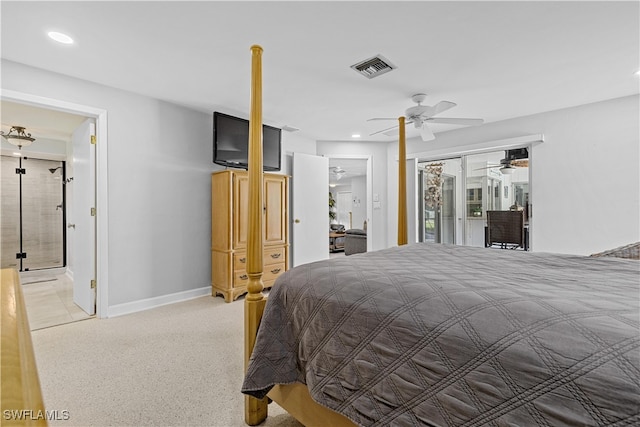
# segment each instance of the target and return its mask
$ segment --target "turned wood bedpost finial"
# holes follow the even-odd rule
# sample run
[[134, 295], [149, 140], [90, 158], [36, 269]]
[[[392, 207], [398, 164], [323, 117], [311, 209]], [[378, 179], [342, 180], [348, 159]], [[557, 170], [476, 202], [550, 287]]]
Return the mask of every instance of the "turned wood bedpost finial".
[[[245, 372], [255, 343], [258, 329], [266, 301], [262, 292], [264, 286], [262, 278], [263, 268], [263, 170], [262, 125], [262, 68], [261, 61], [263, 49], [255, 44], [251, 48], [252, 56], [251, 79], [251, 102], [248, 159], [248, 213], [247, 258], [246, 269], [249, 280], [247, 287], [248, 293], [245, 299], [244, 307], [245, 345]], [[245, 396], [245, 423], [249, 425], [258, 425], [267, 418], [267, 398], [259, 399], [249, 396]]]
[[398, 246], [407, 244], [408, 239], [407, 220], [406, 181], [406, 152], [405, 129], [405, 117], [402, 116], [398, 118], [399, 124], [399, 154], [398, 193]]

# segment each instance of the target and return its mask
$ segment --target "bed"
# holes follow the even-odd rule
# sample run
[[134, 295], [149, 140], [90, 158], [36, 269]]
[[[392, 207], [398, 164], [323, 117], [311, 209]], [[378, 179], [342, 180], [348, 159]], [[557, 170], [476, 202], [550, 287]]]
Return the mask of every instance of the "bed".
[[[431, 244], [406, 245], [406, 216], [403, 197], [399, 197], [398, 247], [297, 266], [281, 276], [270, 292], [268, 305], [261, 289], [260, 238], [253, 239], [256, 246], [245, 305], [245, 422], [253, 426], [265, 420], [269, 398], [277, 402], [305, 425], [458, 425], [462, 426], [507, 425], [603, 425], [628, 426], [640, 424], [640, 332], [639, 317], [640, 273], [638, 261], [606, 257], [588, 257]], [[249, 170], [257, 177], [254, 185], [256, 236], [260, 236], [261, 164], [250, 162]], [[252, 89], [260, 88], [262, 48], [253, 46]], [[252, 120], [258, 135], [262, 112], [252, 91]], [[403, 196], [404, 169], [400, 166], [399, 194]], [[404, 134], [400, 132], [399, 157], [404, 158]], [[250, 143], [250, 149], [259, 150], [261, 144]]]

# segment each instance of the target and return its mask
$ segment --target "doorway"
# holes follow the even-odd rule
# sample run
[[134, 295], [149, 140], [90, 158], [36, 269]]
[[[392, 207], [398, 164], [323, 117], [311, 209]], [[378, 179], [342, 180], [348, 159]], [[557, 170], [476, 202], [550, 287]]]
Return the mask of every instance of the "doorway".
[[[75, 233], [80, 240], [85, 240], [80, 230], [72, 228], [75, 224], [74, 217], [67, 214], [74, 211], [86, 212], [78, 207], [79, 200], [74, 200], [73, 191], [67, 191], [69, 198], [66, 203], [66, 221], [64, 230], [67, 234], [66, 267], [64, 273], [73, 279], [74, 288], [72, 292], [75, 299], [76, 293], [75, 286], [79, 284], [95, 295], [89, 313], [96, 313], [98, 317], [108, 317], [108, 242], [107, 237], [108, 211], [106, 169], [107, 161], [106, 110], [66, 102], [8, 90], [2, 90], [3, 127], [12, 124], [21, 124], [32, 131], [36, 141], [29, 149], [33, 152], [51, 154], [51, 147], [60, 140], [60, 129], [56, 128], [61, 123], [67, 123], [64, 118], [75, 117], [77, 123], [94, 122], [94, 139], [103, 143], [94, 145], [96, 162], [92, 164], [93, 177], [88, 176], [85, 181], [93, 190], [93, 207], [101, 212], [100, 218], [93, 218], [97, 228], [95, 235], [97, 243], [88, 254], [74, 247], [71, 233]], [[66, 161], [66, 179], [78, 179], [73, 163], [77, 160], [89, 164], [85, 159], [78, 159], [72, 154], [71, 141], [68, 135], [75, 130], [73, 126], [61, 132], [66, 135], [66, 143], [63, 143], [62, 154], [56, 154], [44, 157], [65, 159], [72, 158], [74, 162]], [[79, 278], [78, 273], [70, 270], [69, 266], [85, 264], [87, 256], [94, 260], [93, 277]], [[15, 148], [3, 141], [2, 154], [11, 155]], [[101, 283], [96, 289], [91, 289], [92, 283]], [[25, 146], [22, 151], [27, 151]]]
[[[349, 230], [359, 230], [355, 232], [365, 236], [361, 242], [366, 244], [366, 250], [370, 251], [372, 247], [372, 237], [370, 233], [371, 227], [368, 226], [371, 218], [371, 189], [370, 156], [329, 156], [329, 193], [335, 200], [336, 218], [331, 221], [331, 228], [341, 229], [343, 234]], [[346, 251], [331, 252], [332, 257], [347, 255], [346, 242], [349, 236], [340, 237], [343, 247]]]
[[371, 213], [371, 189], [370, 158], [359, 156], [329, 156], [329, 190], [336, 201], [337, 218], [333, 223], [344, 225], [344, 229], [369, 229], [366, 224], [370, 223]]

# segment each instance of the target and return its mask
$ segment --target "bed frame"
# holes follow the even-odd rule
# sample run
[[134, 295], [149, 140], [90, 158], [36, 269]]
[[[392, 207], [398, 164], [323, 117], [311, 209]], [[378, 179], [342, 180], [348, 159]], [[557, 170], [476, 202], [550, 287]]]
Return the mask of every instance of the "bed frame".
[[[264, 286], [262, 279], [263, 265], [263, 208], [262, 102], [262, 47], [255, 45], [251, 47], [252, 56], [251, 65], [251, 89], [250, 122], [248, 157], [248, 178], [249, 182], [248, 195], [249, 202], [248, 211], [247, 265], [246, 269], [249, 280], [244, 304], [245, 372], [255, 343], [257, 332], [267, 300], [262, 293]], [[249, 425], [257, 425], [266, 420], [268, 399], [273, 400], [304, 425], [312, 425], [322, 421], [323, 425], [342, 426], [354, 426], [353, 421], [315, 402], [311, 397], [306, 386], [300, 383], [277, 385], [268, 393], [268, 398], [260, 399], [245, 395], [245, 422]], [[399, 116], [398, 219], [398, 245], [407, 244], [406, 175], [405, 118]]]

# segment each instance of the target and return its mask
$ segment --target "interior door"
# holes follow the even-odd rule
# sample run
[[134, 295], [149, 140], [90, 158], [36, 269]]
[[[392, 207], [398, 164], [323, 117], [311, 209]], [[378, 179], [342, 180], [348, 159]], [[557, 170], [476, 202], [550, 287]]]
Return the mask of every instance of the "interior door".
[[92, 282], [96, 276], [96, 238], [95, 215], [91, 212], [95, 207], [95, 145], [91, 144], [91, 136], [95, 134], [95, 125], [92, 119], [88, 119], [79, 126], [72, 135], [73, 155], [73, 180], [68, 185], [72, 186], [73, 200], [72, 218], [70, 222], [75, 224], [75, 228], [69, 229], [72, 234], [74, 252], [73, 257], [73, 301], [86, 312], [91, 315], [95, 314], [96, 300], [96, 289], [92, 287]]
[[329, 237], [328, 194], [329, 190], [328, 165], [328, 159], [323, 157], [299, 153], [293, 153], [293, 176], [291, 180], [292, 192], [293, 219], [292, 236], [292, 265], [295, 266], [315, 261], [329, 258]]

